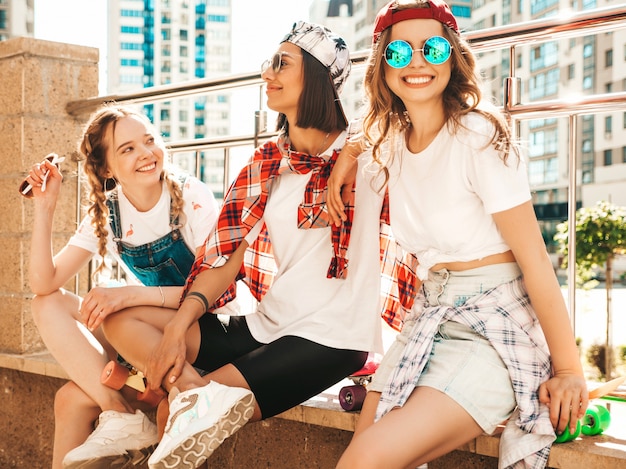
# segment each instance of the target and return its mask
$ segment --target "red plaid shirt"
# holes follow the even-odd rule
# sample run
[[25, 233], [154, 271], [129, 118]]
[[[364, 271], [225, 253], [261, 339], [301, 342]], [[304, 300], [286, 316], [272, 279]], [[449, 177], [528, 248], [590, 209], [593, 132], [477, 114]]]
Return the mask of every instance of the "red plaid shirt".
[[418, 288], [416, 272], [418, 262], [416, 256], [400, 247], [394, 238], [390, 227], [388, 193], [386, 193], [384, 199], [381, 215], [380, 232], [381, 287], [381, 316], [395, 330], [401, 330], [405, 316], [411, 310]]
[[[298, 211], [298, 228], [305, 229], [331, 227], [331, 237], [334, 255], [329, 265], [328, 278], [346, 278], [348, 262], [346, 258], [353, 213], [352, 204], [346, 208], [347, 220], [339, 228], [331, 223], [326, 206], [327, 180], [340, 150], [334, 150], [329, 162], [322, 158], [288, 150], [288, 143], [280, 137], [269, 141], [257, 149], [249, 162], [242, 170], [228, 191], [214, 230], [194, 262], [181, 297], [182, 302], [199, 272], [223, 265], [258, 221], [262, 218], [273, 181], [282, 173], [293, 172], [300, 174], [312, 173]], [[264, 225], [258, 237], [247, 250], [239, 273], [235, 281], [209, 309], [211, 311], [232, 301], [236, 295], [236, 280], [244, 280], [255, 298], [260, 301], [269, 289], [276, 273], [276, 267], [267, 230]], [[287, 164], [281, 166], [282, 159], [287, 158]]]
[[[334, 255], [331, 260], [327, 277], [332, 278], [346, 278], [348, 265], [347, 254], [354, 207], [349, 203], [346, 208], [347, 219], [339, 228], [330, 222], [326, 206], [327, 180], [340, 150], [334, 150], [330, 161], [297, 152], [288, 152], [286, 143], [280, 139], [269, 141], [257, 149], [249, 162], [242, 170], [228, 191], [214, 231], [194, 262], [181, 297], [181, 303], [198, 274], [207, 269], [222, 266], [258, 221], [262, 218], [272, 183], [282, 172], [290, 171], [302, 174], [313, 173], [304, 193], [303, 201], [299, 206], [298, 227], [303, 229], [331, 227], [331, 238]], [[405, 252], [396, 242], [389, 225], [388, 195], [386, 193], [381, 213], [380, 235], [381, 285], [381, 315], [395, 330], [400, 330], [407, 311], [411, 309], [417, 290], [416, 275], [417, 259], [413, 254]], [[264, 224], [258, 237], [246, 251], [243, 264], [235, 281], [208, 310], [213, 311], [236, 298], [236, 280], [243, 280], [257, 301], [261, 300], [272, 284], [276, 271], [276, 266], [267, 229]], [[281, 160], [287, 157], [287, 165], [281, 168]], [[282, 152], [277, 145], [283, 145]]]

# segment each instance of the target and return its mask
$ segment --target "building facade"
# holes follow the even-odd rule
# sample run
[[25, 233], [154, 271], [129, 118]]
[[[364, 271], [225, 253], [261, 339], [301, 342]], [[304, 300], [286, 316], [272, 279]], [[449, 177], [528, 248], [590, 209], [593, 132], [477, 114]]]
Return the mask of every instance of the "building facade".
[[34, 33], [34, 0], [0, 0], [0, 40], [6, 40], [13, 37], [33, 37]]
[[[576, 116], [578, 168], [569, 168], [569, 118], [547, 118], [521, 121], [519, 133], [523, 149], [528, 158], [528, 167], [535, 208], [547, 246], [554, 251], [553, 237], [557, 224], [567, 219], [569, 177], [572, 170], [577, 171], [576, 206], [590, 207], [602, 199], [625, 207], [626, 200], [626, 111], [602, 114]], [[587, 95], [594, 95], [626, 90], [626, 31], [619, 30], [613, 32], [580, 36], [556, 41], [547, 41], [516, 48], [514, 52], [516, 75], [521, 77], [521, 102], [526, 103]], [[578, 1], [566, 0], [516, 1], [475, 0], [472, 15], [474, 30], [535, 20], [619, 5], [617, 1], [588, 0]], [[488, 52], [481, 56], [480, 63], [487, 82], [486, 92], [498, 103], [502, 104], [503, 84], [509, 69], [509, 50]]]

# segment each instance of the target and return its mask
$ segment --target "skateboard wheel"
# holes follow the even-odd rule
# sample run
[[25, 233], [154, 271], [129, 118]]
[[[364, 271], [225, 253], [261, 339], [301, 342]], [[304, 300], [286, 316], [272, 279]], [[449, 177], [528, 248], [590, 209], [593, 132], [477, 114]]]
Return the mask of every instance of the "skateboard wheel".
[[581, 431], [581, 426], [580, 421], [577, 422], [576, 431], [572, 434], [570, 433], [569, 426], [565, 428], [564, 432], [560, 435], [558, 435], [555, 441], [557, 443], [562, 443], [572, 441], [576, 439], [580, 435]]
[[138, 391], [137, 395], [137, 399], [140, 401], [145, 402], [155, 408], [159, 403], [166, 395], [161, 391], [153, 391], [152, 389], [146, 388], [144, 392]]
[[111, 388], [118, 390], [122, 389], [129, 375], [129, 371], [126, 367], [115, 361], [109, 361], [103, 370], [101, 376], [101, 383]]
[[600, 434], [609, 427], [611, 421], [611, 417], [610, 413], [606, 407], [598, 405], [593, 405], [588, 408], [583, 418], [582, 431], [583, 435], [596, 435]]
[[361, 409], [367, 392], [366, 387], [358, 385], [354, 385], [352, 386], [347, 386], [340, 389], [339, 396], [339, 401], [342, 408], [347, 411], [356, 411]]

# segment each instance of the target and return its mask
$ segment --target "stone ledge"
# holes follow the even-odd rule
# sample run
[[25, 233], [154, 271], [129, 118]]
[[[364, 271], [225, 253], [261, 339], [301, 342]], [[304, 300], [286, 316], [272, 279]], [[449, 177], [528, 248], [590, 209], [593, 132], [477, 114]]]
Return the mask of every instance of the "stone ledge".
[[[623, 469], [626, 465], [626, 403], [597, 400], [593, 402], [609, 407], [612, 417], [611, 427], [603, 434], [596, 436], [583, 436], [572, 442], [553, 445], [548, 463], [548, 468], [561, 469], [587, 469], [591, 468], [614, 469]], [[347, 412], [341, 409], [338, 400], [338, 392], [342, 385], [351, 383], [346, 380], [304, 403], [278, 415], [274, 418], [338, 430], [354, 431], [359, 412]], [[65, 372], [48, 352], [24, 355], [0, 353], [0, 368], [6, 368], [55, 378], [68, 379]], [[497, 462], [500, 435], [483, 435], [457, 449], [454, 453], [460, 455], [469, 453], [487, 457]], [[461, 467], [456, 459], [455, 468]], [[435, 464], [434, 467], [449, 467]]]
[[14, 370], [27, 372], [44, 376], [65, 379], [69, 379], [67, 374], [49, 352], [39, 352], [41, 353], [24, 354], [22, 355], [18, 354], [0, 353], [0, 367]]
[[302, 423], [312, 424], [341, 430], [354, 431], [359, 414], [358, 412], [346, 412], [341, 408], [337, 399], [337, 394], [327, 391], [299, 405], [280, 414], [274, 417]]
[[[626, 403], [597, 400], [592, 403], [606, 406], [611, 410], [612, 420], [610, 427], [604, 434], [596, 436], [583, 436], [574, 441], [566, 443], [553, 445], [548, 463], [548, 468], [559, 469], [588, 469], [592, 468], [613, 469], [622, 469], [626, 467]], [[342, 411], [337, 399], [337, 393], [325, 392], [316, 397], [277, 416], [278, 418], [343, 430], [354, 431], [355, 426], [359, 413]], [[500, 434], [494, 435], [483, 435], [457, 449], [455, 453], [470, 453], [491, 458], [496, 462], [499, 452]], [[459, 466], [457, 460], [452, 467], [457, 468], [466, 466]]]

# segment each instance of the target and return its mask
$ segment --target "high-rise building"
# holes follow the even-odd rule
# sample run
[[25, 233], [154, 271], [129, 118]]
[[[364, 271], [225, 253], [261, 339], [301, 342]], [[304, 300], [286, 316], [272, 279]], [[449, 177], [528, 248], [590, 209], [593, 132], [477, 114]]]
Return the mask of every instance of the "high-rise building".
[[[624, 55], [626, 48], [626, 31], [619, 30], [613, 32], [594, 34], [517, 46], [514, 51], [516, 76], [521, 76], [521, 102], [526, 103], [626, 90], [626, 65]], [[581, 115], [576, 117], [576, 143], [578, 159], [576, 198], [577, 206], [593, 206], [598, 200], [606, 200], [621, 206], [626, 205], [626, 132], [626, 112]], [[534, 205], [547, 245], [551, 248], [557, 224], [567, 219], [569, 176], [571, 169], [568, 164], [570, 127], [568, 118], [547, 117], [543, 119], [523, 120], [520, 126], [520, 138], [528, 159], [529, 173]], [[475, 0], [471, 18], [475, 29], [506, 25], [618, 5], [618, 1], [588, 0], [574, 3], [568, 0], [521, 1]], [[487, 79], [487, 92], [498, 102], [502, 103], [504, 77], [508, 77], [510, 53], [508, 49], [481, 54], [480, 64]]]
[[34, 34], [34, 0], [0, 0], [0, 40], [6, 40], [13, 37], [32, 37]]
[[[231, 68], [231, 0], [109, 0], [108, 71], [108, 94], [127, 92], [147, 87], [186, 82], [191, 80], [229, 75]], [[183, 98], [146, 105], [145, 111], [161, 131], [166, 140], [177, 141], [230, 134], [230, 94], [225, 92], [194, 95]], [[200, 156], [201, 179], [205, 181], [220, 199], [223, 192], [223, 154], [219, 151], [205, 151]], [[191, 171], [195, 166], [195, 155], [176, 154], [176, 164]]]

